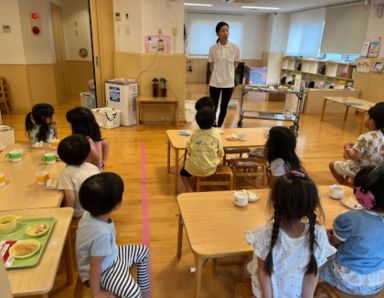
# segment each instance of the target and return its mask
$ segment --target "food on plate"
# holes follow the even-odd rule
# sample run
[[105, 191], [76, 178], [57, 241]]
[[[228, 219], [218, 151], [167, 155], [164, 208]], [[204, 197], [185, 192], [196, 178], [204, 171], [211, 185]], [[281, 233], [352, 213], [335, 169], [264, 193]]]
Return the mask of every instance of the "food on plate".
[[31, 225], [26, 228], [25, 232], [28, 236], [35, 237], [41, 236], [47, 233], [50, 227], [48, 223], [36, 223], [32, 225]]
[[12, 257], [22, 259], [27, 258], [32, 256], [39, 250], [40, 246], [40, 242], [36, 240], [30, 239], [28, 240], [21, 240], [16, 242], [11, 248], [9, 252]]

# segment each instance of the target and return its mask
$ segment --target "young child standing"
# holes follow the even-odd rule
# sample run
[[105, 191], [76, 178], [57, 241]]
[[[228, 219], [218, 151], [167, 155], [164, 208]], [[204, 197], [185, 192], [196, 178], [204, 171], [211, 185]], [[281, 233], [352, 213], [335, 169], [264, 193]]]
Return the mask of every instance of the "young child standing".
[[253, 260], [248, 265], [248, 269], [251, 275], [253, 294], [257, 297], [313, 297], [318, 279], [318, 268], [327, 261], [327, 257], [335, 253], [335, 249], [329, 244], [325, 228], [317, 224], [318, 214], [323, 215], [319, 200], [319, 195], [315, 184], [301, 172], [292, 171], [288, 174], [278, 178], [272, 188], [268, 205], [274, 212], [271, 222], [246, 234], [246, 239], [254, 248]]
[[45, 143], [50, 143], [53, 139], [57, 138], [57, 134], [55, 121], [54, 114], [54, 108], [49, 104], [44, 103], [40, 103], [33, 106], [32, 111], [27, 114], [25, 120], [25, 129], [27, 134], [29, 138], [30, 144], [34, 144], [41, 141]]
[[104, 170], [109, 151], [109, 146], [107, 142], [102, 138], [100, 128], [96, 121], [92, 111], [87, 108], [83, 107], [77, 107], [67, 112], [66, 116], [67, 120], [71, 125], [73, 135], [74, 134], [80, 134], [86, 136], [90, 144], [91, 148], [91, 153], [87, 160], [89, 162], [95, 165], [102, 171]]
[[354, 187], [356, 199], [365, 208], [362, 210], [357, 210], [349, 211], [338, 216], [334, 221], [333, 226], [333, 230], [329, 231], [331, 243], [337, 246], [338, 250], [335, 256], [330, 259], [320, 270], [320, 278], [346, 293], [353, 295], [359, 295], [363, 296], [375, 294], [384, 288], [384, 255], [383, 253], [384, 241], [383, 233], [384, 229], [384, 166], [382, 164], [375, 167], [371, 166], [365, 167], [357, 173], [354, 179]]
[[187, 154], [185, 165], [183, 169], [180, 172], [183, 182], [188, 189], [188, 191], [193, 191], [192, 184], [190, 180], [191, 176], [197, 176], [202, 177], [209, 176], [215, 173], [218, 166], [224, 153], [221, 136], [219, 130], [213, 127], [215, 117], [213, 109], [209, 107], [204, 107], [196, 112], [196, 121], [200, 128], [194, 131], [191, 135], [186, 145]]
[[[149, 251], [147, 247], [143, 245], [116, 245], [114, 224], [111, 218], [111, 213], [119, 209], [121, 205], [124, 188], [123, 180], [116, 174], [112, 173], [102, 173], [88, 178], [81, 187], [80, 192], [80, 200], [81, 204], [86, 211], [80, 221], [76, 238], [76, 252], [79, 276], [82, 282], [89, 285], [92, 290], [93, 297], [103, 297], [101, 288], [122, 298], [136, 298], [141, 297], [146, 298], [150, 297], [150, 285], [148, 268], [149, 264]], [[129, 272], [130, 267], [135, 264], [137, 265], [137, 284]]]
[[379, 103], [369, 109], [365, 119], [365, 126], [369, 131], [359, 136], [355, 144], [346, 144], [344, 147], [344, 157], [347, 160], [338, 161], [334, 161], [329, 164], [330, 171], [339, 184], [344, 184], [346, 177], [354, 177], [361, 168], [371, 165], [376, 165], [384, 161], [384, 140], [383, 136], [384, 130], [384, 103]]
[[79, 199], [79, 191], [82, 184], [87, 178], [100, 172], [99, 169], [94, 165], [85, 161], [90, 153], [90, 146], [88, 140], [83, 135], [75, 134], [65, 138], [59, 143], [58, 150], [58, 154], [61, 160], [66, 163], [66, 167], [61, 172], [58, 181], [58, 189], [64, 191], [64, 202], [65, 206], [72, 207], [74, 208], [74, 218], [78, 218], [82, 216], [83, 212], [83, 209], [80, 204]]
[[267, 141], [265, 147], [265, 155], [270, 165], [271, 177], [271, 184], [273, 184], [278, 177], [290, 172], [293, 170], [295, 171], [304, 172], [303, 167], [295, 151], [296, 147], [296, 137], [294, 133], [289, 128], [282, 126], [275, 126], [270, 129]]

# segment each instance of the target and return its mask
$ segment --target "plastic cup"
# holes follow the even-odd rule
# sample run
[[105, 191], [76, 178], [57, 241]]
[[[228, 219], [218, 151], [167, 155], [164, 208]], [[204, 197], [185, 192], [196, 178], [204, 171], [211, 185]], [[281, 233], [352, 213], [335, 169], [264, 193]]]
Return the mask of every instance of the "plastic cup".
[[42, 160], [47, 164], [54, 164], [56, 162], [57, 158], [57, 157], [56, 153], [52, 152], [48, 152], [43, 155]]
[[13, 150], [11, 151], [5, 155], [6, 158], [13, 162], [17, 162], [21, 160], [22, 156], [22, 153], [18, 150]]
[[36, 172], [35, 175], [36, 183], [39, 185], [45, 185], [46, 182], [49, 177], [49, 175], [47, 171], [38, 171], [40, 172]]
[[6, 181], [5, 174], [4, 173], [0, 173], [0, 187], [3, 187], [5, 185]]
[[59, 145], [60, 141], [59, 139], [53, 139], [50, 143], [50, 147], [53, 149], [57, 149], [58, 145]]

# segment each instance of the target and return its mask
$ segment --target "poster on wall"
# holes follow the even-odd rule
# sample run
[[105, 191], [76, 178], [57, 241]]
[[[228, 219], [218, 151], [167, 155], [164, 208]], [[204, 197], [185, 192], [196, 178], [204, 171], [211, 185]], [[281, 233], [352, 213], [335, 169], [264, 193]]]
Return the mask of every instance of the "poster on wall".
[[361, 60], [357, 62], [356, 68], [358, 72], [367, 73], [370, 71], [371, 67], [371, 61], [367, 60]]
[[374, 66], [372, 68], [372, 72], [384, 72], [384, 62], [375, 62]]
[[370, 43], [367, 57], [372, 58], [377, 58], [379, 56], [380, 46], [380, 41], [374, 41], [370, 42]]
[[158, 35], [146, 35], [145, 38], [145, 52], [148, 53], [162, 53], [169, 54], [171, 51], [171, 36], [166, 35], [162, 35], [156, 34]]

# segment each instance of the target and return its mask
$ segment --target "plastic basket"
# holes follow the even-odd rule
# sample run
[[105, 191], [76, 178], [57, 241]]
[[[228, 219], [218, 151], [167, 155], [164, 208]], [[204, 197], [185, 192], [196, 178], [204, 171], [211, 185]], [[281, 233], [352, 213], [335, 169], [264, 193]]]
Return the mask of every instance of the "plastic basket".
[[109, 129], [119, 127], [120, 125], [120, 110], [113, 108], [108, 107], [104, 107], [104, 108], [91, 109], [95, 117], [97, 122], [100, 127]]
[[92, 109], [96, 108], [96, 98], [94, 93], [88, 92], [81, 92], [80, 95], [81, 106], [84, 107], [88, 107], [86, 108]]
[[15, 138], [14, 129], [11, 127], [7, 125], [0, 125], [0, 151], [10, 144], [14, 144], [15, 142]]

